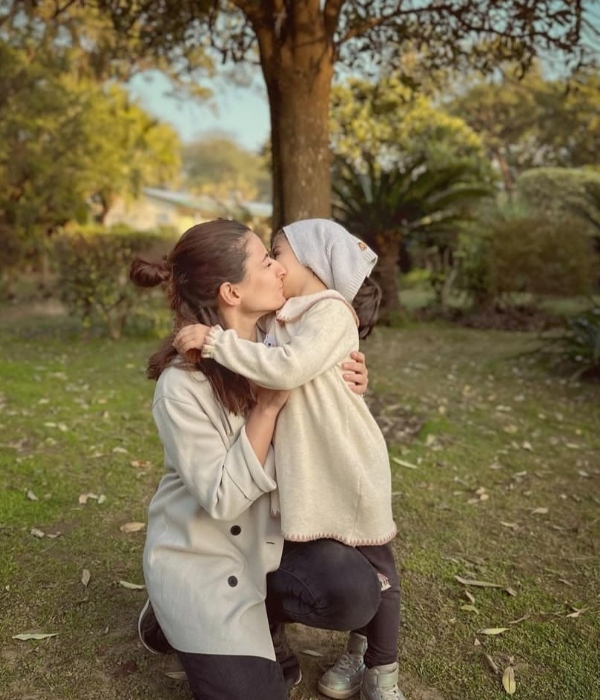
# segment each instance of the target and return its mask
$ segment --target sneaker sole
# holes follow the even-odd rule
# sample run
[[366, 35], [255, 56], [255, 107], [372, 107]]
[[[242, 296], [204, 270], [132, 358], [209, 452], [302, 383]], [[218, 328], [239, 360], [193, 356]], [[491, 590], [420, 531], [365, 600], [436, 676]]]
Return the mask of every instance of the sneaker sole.
[[182, 671], [163, 671], [163, 675], [173, 680], [181, 682], [187, 682], [188, 679], [185, 671], [181, 670]]
[[293, 682], [288, 690], [299, 685], [302, 681], [303, 675], [302, 677], [302, 672], [299, 668], [298, 676], [297, 679]]
[[357, 694], [361, 688], [361, 684], [359, 684], [354, 687], [350, 689], [344, 690], [337, 690], [329, 688], [326, 686], [322, 685], [320, 681], [319, 681], [317, 686], [320, 693], [335, 700], [345, 700]]
[[147, 600], [143, 608], [138, 617], [137, 626], [139, 640], [147, 651], [158, 656], [159, 652], [148, 645], [145, 641], [142, 634], [141, 621], [148, 609], [150, 605], [150, 599]]

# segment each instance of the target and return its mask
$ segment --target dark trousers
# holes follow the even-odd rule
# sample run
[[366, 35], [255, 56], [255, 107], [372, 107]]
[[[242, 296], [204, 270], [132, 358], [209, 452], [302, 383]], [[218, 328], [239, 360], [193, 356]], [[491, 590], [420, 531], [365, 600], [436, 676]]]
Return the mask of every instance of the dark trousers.
[[287, 700], [287, 693], [281, 669], [278, 663], [265, 658], [252, 656], [197, 654], [177, 652], [186, 673], [193, 696], [197, 700]]
[[391, 544], [352, 548], [334, 540], [323, 539], [307, 542], [285, 542], [280, 568], [267, 576], [267, 611], [271, 622], [294, 622], [317, 628], [345, 631], [353, 630], [367, 637], [368, 645], [365, 662], [370, 667], [397, 662], [397, 644], [400, 619], [400, 587]]
[[[359, 630], [367, 627], [378, 612], [382, 598], [381, 586], [374, 567], [361, 551], [332, 540], [317, 540], [304, 543], [285, 542], [280, 569], [267, 575], [267, 612], [271, 623], [296, 622], [313, 627], [342, 631]], [[190, 683], [191, 690], [196, 700], [286, 700], [287, 695], [280, 667], [276, 662], [258, 657], [230, 656], [178, 653]]]

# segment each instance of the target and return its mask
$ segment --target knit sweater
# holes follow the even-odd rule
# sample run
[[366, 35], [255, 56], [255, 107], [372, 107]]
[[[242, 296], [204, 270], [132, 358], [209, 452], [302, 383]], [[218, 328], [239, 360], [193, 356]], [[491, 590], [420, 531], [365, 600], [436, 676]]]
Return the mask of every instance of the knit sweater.
[[270, 324], [263, 344], [240, 339], [234, 331], [215, 326], [210, 331], [202, 351], [203, 357], [211, 358], [262, 386], [275, 389], [293, 389], [287, 403], [279, 415], [274, 439], [275, 461], [283, 536], [297, 542], [331, 537], [352, 546], [382, 544], [391, 540], [396, 533], [391, 507], [391, 481], [387, 448], [383, 435], [362, 398], [351, 391], [343, 379], [341, 365], [359, 345], [356, 316], [351, 306], [335, 291], [328, 290], [288, 300]]

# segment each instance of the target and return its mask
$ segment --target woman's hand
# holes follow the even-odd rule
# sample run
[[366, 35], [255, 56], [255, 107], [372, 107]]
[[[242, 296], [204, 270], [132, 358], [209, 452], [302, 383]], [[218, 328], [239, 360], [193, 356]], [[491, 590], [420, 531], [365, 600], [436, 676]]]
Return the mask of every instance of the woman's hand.
[[254, 385], [256, 395], [258, 411], [272, 413], [276, 416], [287, 401], [291, 392], [290, 390], [278, 390], [270, 389]]
[[261, 387], [255, 385], [255, 389], [257, 402], [248, 415], [245, 428], [247, 437], [260, 463], [264, 465], [271, 445], [278, 414], [289, 398], [290, 391], [284, 390], [274, 390]]
[[191, 350], [201, 350], [211, 327], [201, 324], [191, 324], [183, 327], [174, 338], [173, 345], [180, 355], [184, 355]]
[[368, 387], [368, 370], [366, 366], [365, 354], [359, 351], [351, 352], [352, 362], [346, 362], [341, 365], [344, 372], [343, 377], [350, 389], [355, 393], [359, 395], [364, 395]]

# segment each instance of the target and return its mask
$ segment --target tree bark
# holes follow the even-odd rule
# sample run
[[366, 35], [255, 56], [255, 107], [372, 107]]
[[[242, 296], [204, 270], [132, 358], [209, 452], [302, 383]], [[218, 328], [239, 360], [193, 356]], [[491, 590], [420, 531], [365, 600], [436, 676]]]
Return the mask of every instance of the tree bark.
[[398, 260], [400, 251], [401, 237], [398, 232], [382, 232], [376, 236], [376, 251], [379, 257], [375, 270], [376, 277], [382, 291], [382, 299], [379, 316], [380, 322], [389, 324], [398, 320], [404, 315], [402, 306], [399, 298], [398, 275]]
[[275, 231], [287, 223], [304, 218], [331, 216], [331, 185], [329, 139], [329, 105], [334, 66], [334, 50], [331, 27], [326, 27], [325, 19], [318, 0], [306, 0], [301, 3], [286, 3], [274, 2], [271, 13], [264, 12], [260, 17], [249, 17], [258, 38], [260, 56], [270, 107], [272, 147], [273, 205], [273, 227]]

